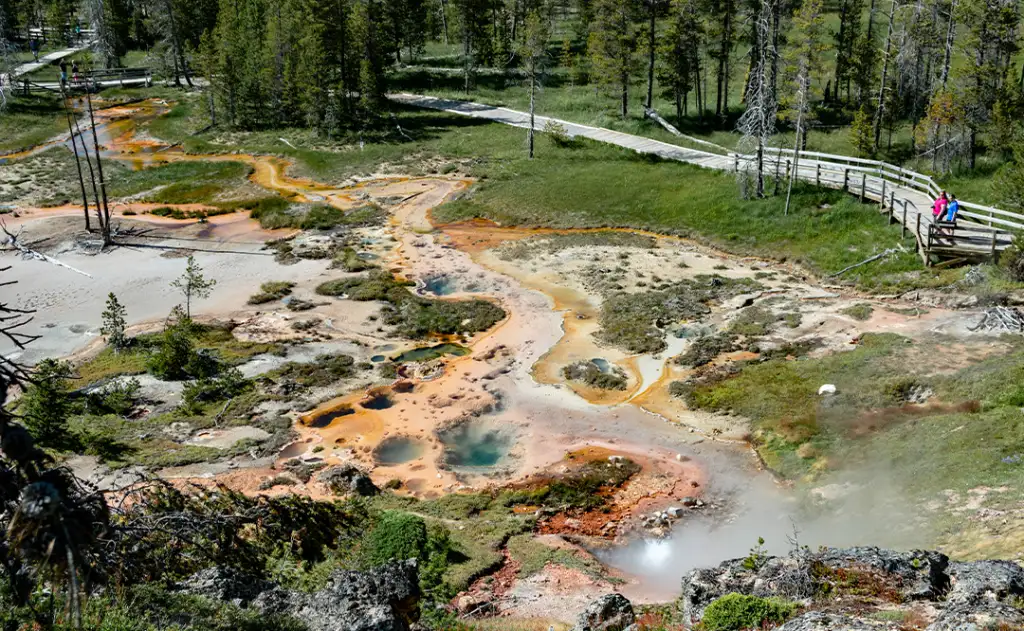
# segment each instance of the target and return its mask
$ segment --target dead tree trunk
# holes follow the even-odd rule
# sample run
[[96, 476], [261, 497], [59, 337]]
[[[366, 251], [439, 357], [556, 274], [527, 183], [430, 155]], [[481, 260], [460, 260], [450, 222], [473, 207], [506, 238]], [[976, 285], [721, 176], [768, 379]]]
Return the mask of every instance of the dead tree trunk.
[[894, 18], [897, 7], [897, 0], [892, 0], [888, 20], [888, 28], [883, 57], [883, 65], [881, 73], [879, 91], [877, 99], [877, 103], [873, 125], [873, 148], [876, 153], [879, 147], [881, 128], [882, 122], [885, 110], [885, 95], [894, 27]]
[[86, 230], [91, 232], [91, 226], [89, 214], [89, 209], [88, 198], [85, 187], [84, 181], [73, 123], [73, 117], [68, 107], [66, 95], [62, 87], [61, 96], [63, 103], [75, 160], [77, 173], [82, 197], [85, 226]]

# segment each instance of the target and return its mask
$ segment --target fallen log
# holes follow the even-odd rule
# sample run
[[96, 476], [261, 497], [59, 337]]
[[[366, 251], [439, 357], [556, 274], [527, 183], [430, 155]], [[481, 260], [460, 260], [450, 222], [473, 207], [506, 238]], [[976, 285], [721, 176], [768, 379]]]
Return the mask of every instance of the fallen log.
[[5, 244], [9, 245], [20, 252], [23, 256], [50, 263], [67, 269], [92, 279], [90, 274], [60, 261], [54, 258], [31, 249], [17, 242], [18, 235], [11, 233], [7, 228], [5, 223], [0, 222], [0, 227], [7, 237]]

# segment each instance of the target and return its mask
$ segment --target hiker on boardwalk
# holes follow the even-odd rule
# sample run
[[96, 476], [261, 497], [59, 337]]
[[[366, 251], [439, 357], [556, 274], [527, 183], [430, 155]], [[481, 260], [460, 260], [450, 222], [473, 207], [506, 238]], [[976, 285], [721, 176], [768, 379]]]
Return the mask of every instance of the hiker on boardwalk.
[[946, 191], [942, 191], [940, 196], [935, 201], [933, 205], [933, 220], [941, 220], [948, 206], [948, 199]]
[[79, 82], [79, 71], [78, 64], [77, 60], [72, 60], [72, 84], [76, 86]]
[[66, 87], [68, 75], [67, 70], [68, 68], [66, 60], [62, 58], [59, 63], [60, 73], [60, 82], [62, 89]]
[[30, 49], [34, 58], [34, 61], [39, 62], [39, 43], [37, 39], [33, 37], [30, 42]]
[[959, 210], [960, 205], [955, 195], [951, 195], [950, 200], [948, 206], [946, 220], [948, 222], [955, 223], [957, 214]]

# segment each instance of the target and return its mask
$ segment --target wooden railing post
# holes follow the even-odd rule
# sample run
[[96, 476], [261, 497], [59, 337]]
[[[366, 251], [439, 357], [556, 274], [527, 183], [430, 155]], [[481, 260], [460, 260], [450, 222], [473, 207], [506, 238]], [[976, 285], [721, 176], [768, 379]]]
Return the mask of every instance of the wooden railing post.
[[738, 173], [739, 171], [739, 158], [738, 154], [734, 156], [734, 172]]
[[785, 176], [788, 182], [789, 178], [790, 180], [791, 174], [790, 176], [792, 164], [790, 160], [788, 158], [786, 161], [786, 169]]
[[997, 236], [997, 231], [993, 230], [992, 234], [991, 245], [991, 255], [993, 263], [997, 263], [997, 250], [996, 246]]
[[848, 185], [849, 177], [849, 169], [844, 167], [843, 175], [844, 173], [843, 180], [843, 184], [842, 188], [844, 192], [849, 192], [849, 183]]
[[903, 216], [901, 226], [901, 239], [905, 238], [907, 219], [907, 202], [904, 198], [903, 203]]
[[916, 222], [916, 237], [920, 245], [921, 242], [921, 235], [920, 231], [921, 217], [920, 210], [917, 215]]
[[860, 200], [863, 204], [866, 200], [866, 173], [862, 173], [862, 178], [860, 196]]
[[881, 179], [882, 186], [879, 203], [879, 209], [884, 211], [885, 206], [886, 186], [887, 182], [885, 179]]
[[819, 161], [816, 166], [816, 170], [815, 181], [816, 186], [820, 186], [821, 165]]

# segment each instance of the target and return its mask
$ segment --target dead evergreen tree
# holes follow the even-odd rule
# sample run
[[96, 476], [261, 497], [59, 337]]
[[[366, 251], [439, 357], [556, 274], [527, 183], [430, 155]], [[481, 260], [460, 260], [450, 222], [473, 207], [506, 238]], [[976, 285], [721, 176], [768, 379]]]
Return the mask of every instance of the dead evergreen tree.
[[771, 35], [773, 15], [777, 7], [777, 0], [761, 0], [759, 10], [755, 18], [755, 46], [750, 52], [754, 58], [746, 92], [746, 107], [737, 124], [737, 129], [742, 135], [740, 145], [754, 150], [753, 165], [748, 161], [741, 176], [744, 183], [753, 168], [754, 189], [753, 193], [756, 198], [764, 198], [764, 158], [765, 148], [775, 131], [777, 111], [777, 101], [771, 85], [771, 66], [776, 52]]
[[520, 51], [523, 61], [530, 101], [529, 110], [530, 121], [528, 131], [528, 155], [531, 160], [534, 156], [535, 116], [536, 93], [540, 86], [543, 69], [543, 65], [549, 33], [547, 23], [536, 11], [531, 11], [526, 17], [524, 24], [524, 33], [523, 40], [520, 45]]
[[805, 0], [794, 19], [794, 38], [795, 46], [790, 55], [790, 65], [788, 70], [792, 75], [792, 85], [794, 93], [791, 100], [791, 112], [790, 117], [795, 119], [795, 134], [793, 160], [789, 176], [784, 214], [788, 214], [790, 208], [793, 186], [798, 174], [800, 153], [806, 141], [807, 123], [810, 113], [811, 91], [813, 75], [819, 71], [821, 57], [825, 50], [823, 39], [825, 29], [823, 9], [823, 0]]
[[85, 226], [86, 231], [91, 231], [88, 198], [85, 186], [78, 148], [78, 143], [80, 139], [76, 137], [74, 126], [75, 122], [74, 115], [68, 105], [68, 98], [63, 85], [61, 85], [61, 99], [63, 103], [66, 121], [67, 121], [76, 167], [82, 198]]
[[99, 187], [102, 196], [101, 203], [96, 204], [98, 207], [97, 214], [100, 219], [100, 230], [103, 240], [103, 246], [113, 245], [110, 221], [110, 213], [105, 180], [103, 174], [102, 161], [90, 91], [86, 90], [86, 99], [92, 132]]
[[887, 82], [895, 25], [895, 17], [898, 6], [897, 0], [891, 0], [888, 18], [888, 26], [883, 55], [883, 62], [873, 122], [873, 151], [878, 152], [882, 124], [886, 109], [886, 100]]

